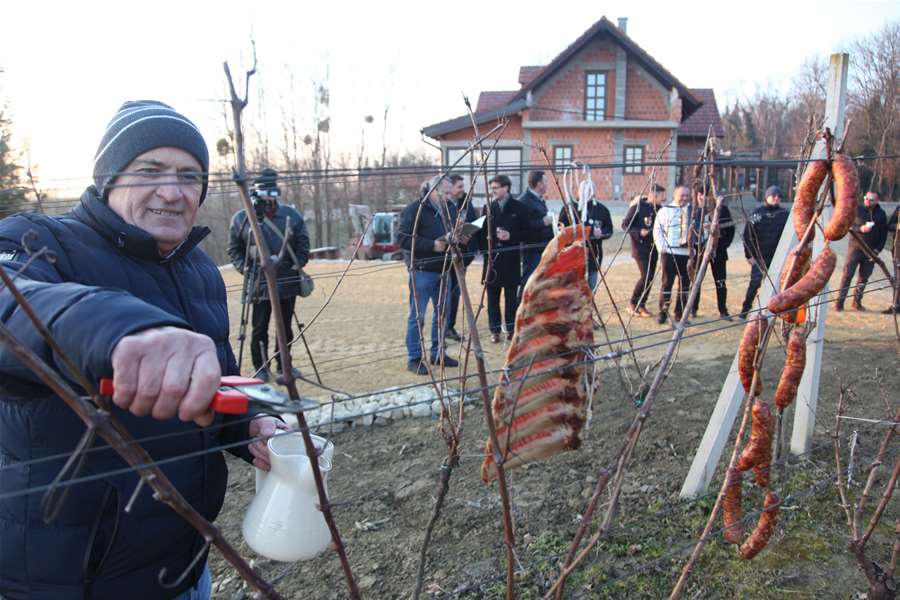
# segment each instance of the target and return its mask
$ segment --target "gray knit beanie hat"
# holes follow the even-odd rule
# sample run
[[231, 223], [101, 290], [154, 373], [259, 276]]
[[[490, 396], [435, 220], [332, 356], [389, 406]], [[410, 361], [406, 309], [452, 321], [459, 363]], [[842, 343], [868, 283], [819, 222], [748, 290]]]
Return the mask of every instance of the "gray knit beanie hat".
[[203, 185], [200, 198], [201, 204], [207, 193], [209, 161], [208, 149], [200, 131], [190, 120], [164, 103], [150, 100], [126, 101], [112, 118], [102, 138], [95, 156], [93, 166], [93, 178], [100, 195], [105, 200], [108, 194], [108, 186], [137, 156], [158, 147], [174, 147], [190, 153], [201, 165]]

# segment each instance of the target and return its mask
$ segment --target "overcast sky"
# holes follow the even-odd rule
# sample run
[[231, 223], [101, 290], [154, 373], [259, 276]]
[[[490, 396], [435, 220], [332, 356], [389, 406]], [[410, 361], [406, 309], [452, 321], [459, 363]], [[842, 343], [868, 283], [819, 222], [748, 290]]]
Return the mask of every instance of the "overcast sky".
[[[602, 16], [628, 18], [627, 34], [689, 87], [714, 87], [720, 107], [759, 86], [786, 85], [806, 57], [847, 49], [848, 41], [874, 33], [886, 23], [900, 20], [900, 0], [852, 0], [725, 2], [622, 1], [553, 3], [468, 1], [434, 2], [236, 2], [228, 0], [137, 3], [121, 2], [47, 2], [34, 0], [3, 5], [4, 32], [0, 37], [0, 99], [6, 98], [14, 124], [15, 141], [29, 146], [32, 162], [38, 166], [44, 188], [82, 187], [89, 175], [93, 155], [107, 121], [124, 99], [162, 99], [195, 120], [212, 147], [225, 130], [220, 99], [226, 97], [222, 61], [229, 60], [233, 72], [242, 73], [249, 63], [251, 35], [256, 41], [260, 72], [253, 82], [262, 85], [267, 105], [266, 122], [273, 132], [280, 131], [280, 104], [290, 105], [289, 71], [293, 75], [295, 109], [309, 131], [312, 120], [312, 82], [328, 71], [331, 93], [332, 140], [336, 151], [355, 153], [364, 127], [367, 147], [381, 149], [384, 107], [388, 105], [387, 140], [388, 147], [420, 149], [419, 128], [464, 113], [463, 92], [475, 103], [479, 91], [517, 89], [518, 66], [546, 64]], [[251, 86], [251, 103], [259, 104], [258, 87]], [[262, 117], [256, 113], [253, 125], [262, 128]], [[365, 115], [375, 116], [373, 124], [365, 124]]]

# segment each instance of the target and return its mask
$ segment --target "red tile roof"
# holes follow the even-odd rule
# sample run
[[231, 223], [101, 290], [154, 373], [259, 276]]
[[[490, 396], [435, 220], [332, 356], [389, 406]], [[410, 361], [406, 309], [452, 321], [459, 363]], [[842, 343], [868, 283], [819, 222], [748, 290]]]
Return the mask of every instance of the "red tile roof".
[[475, 111], [475, 113], [497, 109], [509, 103], [516, 94], [517, 90], [511, 91], [486, 91], [479, 94], [477, 105]]
[[682, 123], [678, 130], [678, 136], [685, 136], [706, 137], [710, 126], [712, 126], [716, 136], [724, 138], [724, 132], [713, 89], [701, 88], [692, 88], [689, 92], [701, 102], [700, 107], [687, 118]]
[[521, 86], [527, 85], [539, 75], [544, 68], [544, 66], [521, 66], [519, 71], [518, 80]]

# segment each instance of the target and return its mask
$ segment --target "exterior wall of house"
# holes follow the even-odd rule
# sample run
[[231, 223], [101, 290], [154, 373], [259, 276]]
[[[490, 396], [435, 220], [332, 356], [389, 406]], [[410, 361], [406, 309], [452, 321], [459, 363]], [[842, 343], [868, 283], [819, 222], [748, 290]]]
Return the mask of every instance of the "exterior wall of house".
[[670, 118], [671, 110], [668, 90], [634, 61], [628, 61], [626, 83], [627, 88], [625, 112], [625, 118], [635, 120], [666, 120]]
[[[572, 146], [574, 160], [586, 163], [621, 163], [622, 149], [627, 146], [642, 146], [644, 161], [655, 161], [670, 139], [672, 129], [536, 129], [529, 132], [532, 146], [528, 162], [534, 165], [543, 165], [546, 161], [537, 148], [543, 145], [552, 161], [556, 146]], [[613, 168], [594, 168], [591, 173], [599, 200], [628, 199], [641, 192], [645, 192], [650, 173], [650, 167], [644, 168], [641, 174], [626, 174], [621, 167]], [[668, 169], [657, 169], [656, 182], [670, 188]], [[561, 199], [555, 184], [551, 182], [547, 197], [553, 199]], [[663, 159], [670, 158], [668, 150]], [[617, 178], [616, 171], [620, 174]]]
[[614, 114], [615, 106], [617, 46], [609, 40], [595, 39], [573, 57], [546, 82], [534, 90], [532, 108], [529, 119], [539, 121], [584, 121], [585, 95], [585, 71], [602, 71], [606, 73], [605, 114], [609, 117]]

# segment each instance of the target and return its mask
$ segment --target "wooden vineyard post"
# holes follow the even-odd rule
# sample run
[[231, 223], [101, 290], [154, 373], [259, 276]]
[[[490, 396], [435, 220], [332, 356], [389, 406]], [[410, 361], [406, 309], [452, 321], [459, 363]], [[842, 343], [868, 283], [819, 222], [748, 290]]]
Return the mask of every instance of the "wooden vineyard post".
[[[680, 497], [691, 497], [706, 491], [732, 430], [744, 393], [738, 377], [738, 357], [736, 353], [680, 493]], [[790, 450], [797, 455], [808, 451], [814, 427], [825, 326], [826, 308], [824, 296], [820, 296], [810, 311], [810, 318], [815, 320], [815, 326], [807, 340], [807, 363], [798, 392]], [[832, 54], [830, 62], [824, 127], [829, 127], [837, 139], [843, 134], [844, 119], [847, 102], [847, 80], [849, 54]], [[790, 248], [798, 241], [789, 220], [783, 231], [769, 270], [769, 278], [764, 279], [760, 289], [758, 306], [765, 306], [775, 291], [772, 282], [777, 281]], [[825, 158], [824, 144], [820, 141], [815, 147], [812, 158]], [[813, 248], [814, 252], [822, 251], [822, 234], [817, 234]], [[821, 216], [827, 221], [830, 216], [831, 208], [827, 205]]]

